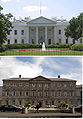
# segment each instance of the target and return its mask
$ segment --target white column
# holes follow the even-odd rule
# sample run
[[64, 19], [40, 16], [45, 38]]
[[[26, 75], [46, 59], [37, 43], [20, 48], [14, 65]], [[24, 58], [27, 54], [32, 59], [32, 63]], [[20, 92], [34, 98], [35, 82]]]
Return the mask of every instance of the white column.
[[38, 25], [36, 28], [36, 44], [38, 44]]
[[45, 44], [47, 44], [47, 26], [45, 26]]
[[56, 43], [56, 26], [54, 26], [54, 43]]
[[29, 43], [29, 27], [27, 27], [27, 43]]

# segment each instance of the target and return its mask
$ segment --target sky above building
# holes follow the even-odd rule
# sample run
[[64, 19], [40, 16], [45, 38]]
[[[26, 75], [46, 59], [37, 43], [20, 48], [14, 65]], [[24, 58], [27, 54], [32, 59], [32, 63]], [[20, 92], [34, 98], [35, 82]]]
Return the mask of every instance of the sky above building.
[[[24, 17], [28, 17], [30, 16], [31, 18], [35, 18], [40, 16], [40, 5], [41, 7], [41, 15], [45, 17], [51, 18], [52, 17], [57, 17], [58, 19], [63, 18], [67, 20], [69, 20], [73, 17], [77, 17], [82, 11], [83, 13], [83, 0], [0, 0], [0, 4], [4, 9], [3, 8], [3, 13], [5, 13], [5, 14], [10, 12], [11, 13], [17, 18], [15, 19], [23, 18], [24, 20]], [[41, 2], [41, 6], [40, 4]]]
[[2, 85], [2, 79], [12, 78], [19, 77], [19, 75], [22, 75], [22, 77], [32, 78], [40, 75], [50, 78], [53, 77], [58, 77], [59, 74], [61, 77], [62, 78], [66, 78], [70, 79], [77, 80], [77, 84], [81, 84], [82, 82], [82, 57], [1, 57], [0, 60], [0, 85]]

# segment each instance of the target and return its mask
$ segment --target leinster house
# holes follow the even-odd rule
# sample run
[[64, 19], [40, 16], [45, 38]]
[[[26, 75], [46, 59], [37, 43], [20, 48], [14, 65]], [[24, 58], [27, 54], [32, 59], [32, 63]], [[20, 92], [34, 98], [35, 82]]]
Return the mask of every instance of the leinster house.
[[57, 106], [59, 102], [65, 101], [70, 105], [80, 105], [82, 102], [82, 90], [80, 86], [76, 86], [76, 80], [73, 80], [65, 78], [61, 78], [60, 75], [56, 78], [47, 78], [42, 76], [38, 76], [34, 78], [22, 78], [20, 74], [18, 78], [15, 78], [3, 79], [3, 83], [2, 96], [2, 104], [8, 104], [13, 105], [24, 106], [25, 102], [27, 101], [31, 102], [32, 105], [36, 105], [39, 101], [40, 102], [42, 107], [46, 107], [48, 105], [53, 106], [51, 105], [55, 105]]

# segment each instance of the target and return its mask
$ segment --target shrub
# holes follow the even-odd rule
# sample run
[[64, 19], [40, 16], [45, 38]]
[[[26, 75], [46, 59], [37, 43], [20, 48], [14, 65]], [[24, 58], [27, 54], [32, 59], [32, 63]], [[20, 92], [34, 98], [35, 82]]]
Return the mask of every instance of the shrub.
[[6, 46], [4, 45], [0, 45], [0, 52], [2, 52], [6, 50]]
[[65, 100], [64, 102], [60, 102], [58, 105], [59, 108], [61, 108], [65, 107], [65, 109], [67, 104], [68, 104]]
[[7, 49], [21, 49], [34, 48], [41, 48], [41, 45], [39, 44], [8, 44], [6, 45]]
[[24, 107], [27, 108], [25, 107], [29, 108], [31, 106], [31, 102], [27, 102], [29, 101], [25, 102]]
[[67, 44], [58, 43], [49, 45], [45, 46], [48, 48], [68, 48], [72, 45], [71, 44]]
[[73, 44], [70, 48], [70, 50], [79, 51], [83, 51], [83, 44], [79, 43], [81, 44]]

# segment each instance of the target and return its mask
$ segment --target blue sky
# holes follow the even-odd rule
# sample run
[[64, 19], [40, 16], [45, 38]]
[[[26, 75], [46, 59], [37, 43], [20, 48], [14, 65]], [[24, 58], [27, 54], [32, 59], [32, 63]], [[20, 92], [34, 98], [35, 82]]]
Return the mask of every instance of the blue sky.
[[4, 0], [0, 0], [0, 5], [4, 8], [3, 13], [9, 13], [9, 12], [13, 14], [15, 17], [16, 15], [17, 20], [20, 16], [22, 18], [30, 16], [31, 18], [35, 18], [40, 16], [40, 1], [41, 1], [42, 16], [48, 17], [49, 18], [54, 17], [61, 18], [62, 15], [64, 17], [62, 18], [69, 20], [73, 17], [77, 17], [82, 11], [83, 13], [83, 0]]
[[61, 75], [62, 78], [65, 78], [77, 80], [77, 84], [81, 84], [82, 82], [82, 58], [80, 57], [1, 57], [0, 60], [0, 85], [2, 85], [2, 79], [6, 78], [17, 77], [21, 74], [23, 78], [24, 77], [29, 77], [27, 78], [35, 77], [41, 75], [49, 78], [50, 77], [58, 77], [56, 76]]

